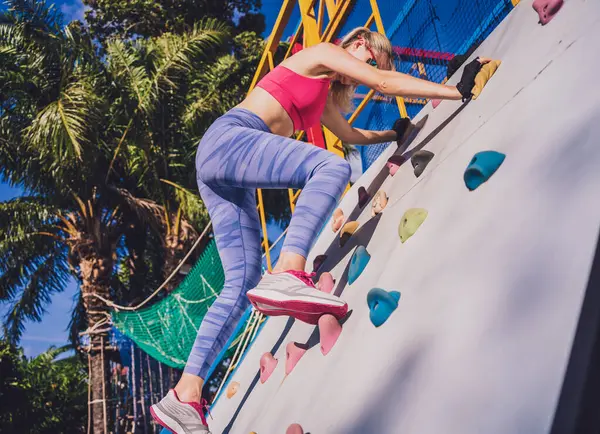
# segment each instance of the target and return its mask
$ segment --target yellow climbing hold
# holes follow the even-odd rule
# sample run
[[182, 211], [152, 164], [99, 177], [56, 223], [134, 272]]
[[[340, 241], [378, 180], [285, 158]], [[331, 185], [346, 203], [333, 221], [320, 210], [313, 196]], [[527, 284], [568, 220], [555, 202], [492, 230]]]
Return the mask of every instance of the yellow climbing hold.
[[343, 246], [354, 233], [355, 233], [359, 226], [359, 223], [355, 221], [350, 221], [345, 224], [342, 228], [340, 232], [340, 246], [344, 247]]
[[428, 214], [427, 210], [419, 208], [412, 208], [405, 212], [399, 225], [398, 231], [402, 244], [415, 233], [426, 218]]
[[491, 61], [483, 65], [481, 69], [477, 75], [475, 79], [475, 85], [472, 90], [473, 100], [477, 99], [480, 94], [487, 83], [491, 78], [494, 74], [502, 62], [498, 60], [491, 60]]

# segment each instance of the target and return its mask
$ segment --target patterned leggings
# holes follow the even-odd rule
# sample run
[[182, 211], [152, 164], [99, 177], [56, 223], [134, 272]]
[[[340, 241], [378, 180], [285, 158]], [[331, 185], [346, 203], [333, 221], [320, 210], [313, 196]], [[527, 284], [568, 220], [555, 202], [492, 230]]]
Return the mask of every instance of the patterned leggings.
[[200, 142], [196, 158], [197, 180], [201, 196], [211, 217], [216, 243], [225, 272], [224, 288], [205, 316], [190, 354], [184, 372], [205, 378], [210, 367], [232, 333], [249, 302], [245, 294], [257, 285], [261, 277], [261, 235], [255, 195], [256, 188], [271, 189], [295, 188], [302, 189], [281, 251], [293, 252], [306, 257], [318, 233], [335, 207], [350, 178], [350, 166], [344, 159], [313, 145], [272, 134], [265, 123], [256, 115], [246, 109], [232, 109], [216, 121], [208, 130]]

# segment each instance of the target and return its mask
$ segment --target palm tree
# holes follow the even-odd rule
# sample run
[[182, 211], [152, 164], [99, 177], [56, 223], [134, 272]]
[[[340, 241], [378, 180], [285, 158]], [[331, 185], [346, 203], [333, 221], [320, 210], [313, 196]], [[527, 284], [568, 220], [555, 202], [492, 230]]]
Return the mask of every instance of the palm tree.
[[[0, 21], [0, 177], [25, 189], [27, 196], [0, 204], [0, 299], [12, 304], [5, 322], [5, 334], [14, 341], [20, 338], [26, 320], [40, 321], [53, 294], [63, 291], [71, 275], [79, 282], [81, 296], [73, 317], [72, 336], [87, 328], [86, 350], [91, 370], [93, 428], [95, 433], [104, 432], [103, 404], [109, 397], [107, 354], [109, 307], [110, 302], [126, 303], [140, 296], [163, 277], [159, 255], [153, 247], [157, 240], [192, 232], [182, 210], [201, 212], [200, 202], [165, 183], [171, 176], [169, 166], [186, 157], [187, 149], [159, 136], [149, 126], [161, 106], [157, 103], [165, 93], [176, 100], [183, 84], [179, 80], [227, 37], [226, 29], [214, 21], [201, 22], [189, 33], [181, 36], [163, 35], [145, 48], [142, 43], [112, 41], [106, 48], [106, 60], [99, 56], [89, 34], [76, 23], [62, 29], [59, 15], [42, 0], [9, 1], [10, 8]], [[130, 55], [139, 44], [144, 63]], [[169, 134], [171, 125], [165, 125], [162, 131]], [[177, 225], [177, 231], [165, 229]]]

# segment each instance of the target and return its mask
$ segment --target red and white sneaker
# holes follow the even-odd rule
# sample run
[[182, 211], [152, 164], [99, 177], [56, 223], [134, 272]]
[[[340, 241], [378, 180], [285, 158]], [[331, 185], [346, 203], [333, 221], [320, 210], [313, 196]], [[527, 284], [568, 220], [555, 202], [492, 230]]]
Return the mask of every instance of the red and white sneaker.
[[179, 399], [175, 390], [171, 389], [165, 397], [158, 403], [151, 406], [150, 411], [152, 416], [156, 422], [169, 431], [174, 434], [186, 434], [190, 433], [199, 434], [210, 434], [206, 420], [203, 411], [207, 406], [206, 401], [203, 400], [202, 404], [194, 402], [183, 402]]
[[330, 314], [339, 319], [345, 316], [348, 310], [347, 304], [337, 296], [320, 291], [316, 289], [312, 280], [314, 273], [308, 274], [302, 271], [289, 270], [281, 273], [266, 273], [255, 288], [247, 292], [247, 296], [255, 308], [265, 315], [274, 316], [290, 316], [307, 323], [316, 325], [320, 317], [325, 314]]

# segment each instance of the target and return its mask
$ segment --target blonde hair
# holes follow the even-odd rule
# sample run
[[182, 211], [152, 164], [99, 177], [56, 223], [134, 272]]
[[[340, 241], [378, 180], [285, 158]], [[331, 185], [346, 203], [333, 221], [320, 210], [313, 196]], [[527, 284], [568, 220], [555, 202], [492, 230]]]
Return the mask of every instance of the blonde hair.
[[[357, 27], [348, 33], [342, 40], [339, 45], [344, 49], [348, 47], [360, 37], [362, 37], [370, 48], [381, 57], [380, 61], [385, 63], [377, 65], [379, 69], [390, 70], [394, 69], [393, 56], [393, 48], [391, 43], [386, 36], [380, 33], [371, 31], [368, 27]], [[352, 102], [355, 89], [355, 86], [345, 85], [338, 81], [332, 83], [330, 91], [333, 100], [340, 110], [347, 113], [353, 110], [353, 106]]]

